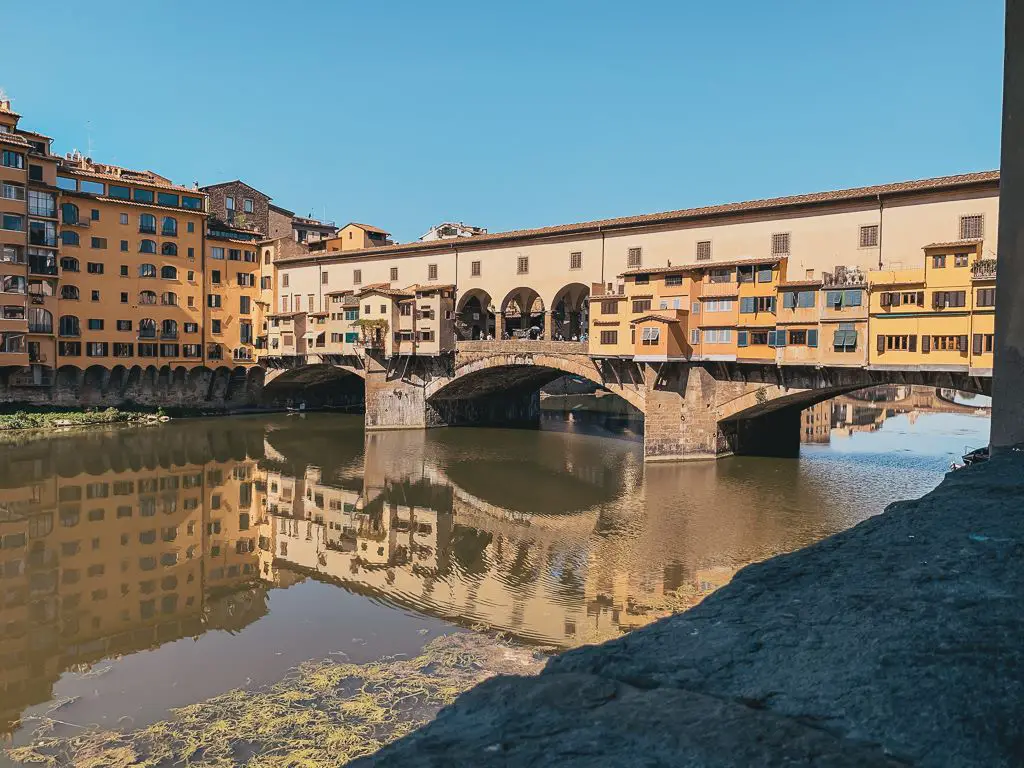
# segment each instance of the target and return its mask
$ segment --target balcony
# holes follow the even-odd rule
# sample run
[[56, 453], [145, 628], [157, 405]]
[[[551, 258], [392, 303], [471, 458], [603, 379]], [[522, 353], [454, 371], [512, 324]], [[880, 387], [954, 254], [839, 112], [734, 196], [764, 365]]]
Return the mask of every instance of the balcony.
[[46, 260], [35, 258], [30, 258], [29, 263], [29, 272], [34, 275], [57, 276], [58, 272], [57, 264], [55, 260]]
[[709, 297], [734, 297], [738, 295], [739, 291], [737, 282], [731, 282], [713, 283], [705, 283], [701, 285], [701, 296], [706, 298]]
[[972, 265], [971, 270], [971, 276], [973, 280], [987, 280], [996, 278], [997, 264], [997, 259], [986, 259], [979, 260]]

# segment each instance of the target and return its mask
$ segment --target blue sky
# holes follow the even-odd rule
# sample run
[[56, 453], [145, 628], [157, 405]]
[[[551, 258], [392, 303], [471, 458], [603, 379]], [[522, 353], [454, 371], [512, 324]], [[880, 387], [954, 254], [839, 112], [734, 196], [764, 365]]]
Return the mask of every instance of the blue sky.
[[[62, 10], [53, 3], [46, 35], [6, 35], [1, 82], [28, 126], [55, 137], [58, 151], [92, 148], [96, 160], [152, 169], [182, 183], [208, 183], [240, 177], [298, 213], [374, 223], [409, 241], [442, 219], [463, 220], [495, 231], [977, 170], [998, 167], [1002, 63], [1002, 2], [995, 0], [728, 1], [620, 2], [330, 2], [108, 2], [94, 0]], [[31, 29], [39, 22], [39, 5], [20, 3], [4, 10], [6, 29]]]

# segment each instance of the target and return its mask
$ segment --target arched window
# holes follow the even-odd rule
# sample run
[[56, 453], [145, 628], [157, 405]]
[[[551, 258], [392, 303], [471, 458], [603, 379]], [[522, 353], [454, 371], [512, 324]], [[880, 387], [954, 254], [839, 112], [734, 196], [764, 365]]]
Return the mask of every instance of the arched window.
[[161, 247], [161, 254], [167, 256], [178, 256], [178, 249], [176, 243], [170, 242], [164, 242]]
[[157, 271], [155, 265], [148, 263], [144, 263], [139, 266], [138, 270], [140, 278], [155, 278], [157, 275]]
[[144, 213], [140, 215], [140, 220], [139, 229], [140, 233], [156, 234], [156, 217], [152, 214]]
[[77, 316], [66, 315], [59, 318], [59, 335], [64, 336], [80, 336], [80, 324]]
[[154, 305], [157, 301], [157, 294], [153, 291], [145, 290], [140, 292], [139, 297], [139, 301], [140, 305]]
[[177, 236], [177, 219], [171, 216], [165, 216], [162, 219], [161, 230], [162, 235], [169, 236]]
[[156, 338], [156, 323], [153, 319], [145, 318], [139, 321], [139, 338]]
[[73, 272], [79, 272], [79, 261], [73, 257], [62, 257], [60, 260], [60, 266], [62, 271]]
[[53, 333], [52, 313], [44, 309], [36, 307], [30, 307], [28, 311], [28, 331], [31, 333]]
[[149, 254], [156, 254], [157, 252], [156, 242], [148, 239], [144, 239], [140, 241], [139, 252]]
[[77, 206], [71, 203], [63, 203], [61, 206], [61, 216], [63, 224], [75, 224], [79, 223], [79, 210]]
[[63, 245], [70, 246], [80, 246], [80, 239], [78, 233], [70, 230], [65, 230], [61, 232], [61, 241]]
[[177, 295], [173, 292], [166, 292], [161, 295], [161, 304], [169, 306], [177, 306]]
[[165, 279], [176, 280], [177, 278], [177, 271], [175, 267], [171, 266], [162, 266], [161, 269], [161, 278]]
[[68, 300], [79, 300], [80, 296], [79, 287], [72, 285], [61, 285], [61, 299]]
[[178, 333], [177, 321], [170, 319], [164, 319], [161, 324], [161, 336], [164, 338], [176, 338]]

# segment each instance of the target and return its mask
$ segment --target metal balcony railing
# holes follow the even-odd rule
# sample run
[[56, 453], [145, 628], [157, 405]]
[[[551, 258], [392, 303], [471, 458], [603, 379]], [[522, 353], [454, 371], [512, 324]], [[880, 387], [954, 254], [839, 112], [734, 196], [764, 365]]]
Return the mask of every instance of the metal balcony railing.
[[997, 270], [997, 259], [984, 259], [974, 263], [971, 268], [971, 275], [973, 279], [995, 279]]

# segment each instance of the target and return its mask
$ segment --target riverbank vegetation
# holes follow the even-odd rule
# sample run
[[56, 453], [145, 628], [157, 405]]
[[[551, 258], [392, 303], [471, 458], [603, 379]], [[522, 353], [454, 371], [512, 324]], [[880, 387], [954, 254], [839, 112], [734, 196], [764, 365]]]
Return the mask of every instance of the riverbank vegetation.
[[90, 410], [61, 410], [40, 408], [22, 409], [6, 413], [0, 413], [0, 431], [27, 429], [44, 429], [75, 426], [122, 423], [151, 420], [165, 415], [161, 408], [154, 411], [129, 410], [110, 407], [110, 408]]
[[132, 766], [188, 765], [197, 768], [243, 765], [250, 768], [333, 767], [371, 753], [432, 719], [441, 707], [452, 702], [462, 692], [494, 674], [531, 674], [539, 672], [543, 659], [536, 653], [483, 636], [460, 632], [431, 641], [414, 659], [393, 658], [362, 665], [324, 661], [303, 663], [278, 683], [255, 690], [237, 689], [193, 705], [171, 711], [169, 719], [131, 731], [88, 730], [67, 735], [55, 735], [74, 726], [45, 716], [36, 718], [32, 744], [7, 750], [14, 763], [52, 766], [73, 765], [83, 768], [125, 768]]

